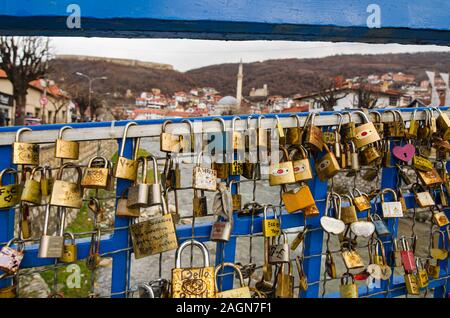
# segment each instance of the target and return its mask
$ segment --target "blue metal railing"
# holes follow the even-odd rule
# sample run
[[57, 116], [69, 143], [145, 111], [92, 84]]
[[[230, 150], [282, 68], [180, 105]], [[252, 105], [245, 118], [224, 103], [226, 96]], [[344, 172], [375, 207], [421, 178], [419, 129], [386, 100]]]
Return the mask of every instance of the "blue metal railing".
[[[100, 246], [100, 254], [106, 254], [111, 253], [112, 261], [111, 297], [119, 298], [124, 297], [129, 289], [127, 285], [130, 269], [129, 237], [128, 226], [130, 221], [126, 218], [115, 218], [114, 230], [111, 235], [103, 236]], [[319, 297], [321, 266], [323, 247], [323, 234], [319, 222], [320, 216], [305, 220], [311, 232], [306, 235], [304, 249], [304, 269], [309, 281], [309, 289], [300, 292], [299, 297], [314, 298]], [[250, 234], [251, 224], [251, 217], [239, 217], [235, 213], [233, 232], [229, 242], [225, 244], [219, 243], [216, 253], [216, 264], [235, 261], [237, 236]], [[389, 284], [385, 283], [379, 288], [369, 290], [364, 287], [360, 287], [360, 297], [394, 297], [406, 294], [402, 277], [394, 277]], [[15, 213], [14, 209], [0, 211], [0, 242], [8, 242], [14, 235], [14, 221]], [[54, 259], [37, 258], [38, 245], [28, 245], [20, 268], [29, 268], [50, 265], [54, 265]], [[324, 213], [327, 190], [327, 183], [321, 181], [316, 177], [308, 183], [315, 197], [321, 217]], [[445, 290], [450, 291], [450, 285], [447, 278], [448, 274], [442, 270], [448, 268], [448, 260], [441, 262], [441, 279], [430, 281], [430, 288], [435, 288], [435, 297], [442, 297]], [[283, 212], [281, 217], [283, 229], [305, 226], [305, 221], [302, 213], [288, 214]], [[398, 173], [396, 168], [382, 168], [382, 188], [397, 188]], [[0, 170], [12, 166], [12, 145], [2, 145], [0, 149]], [[208, 241], [212, 223], [203, 223], [195, 226], [195, 235], [201, 241]], [[86, 239], [77, 239], [78, 259], [85, 259], [88, 255], [90, 242]], [[177, 227], [177, 235], [180, 241], [192, 238], [192, 227], [187, 225]], [[74, 128], [111, 127], [111, 123], [76, 123], [70, 125]], [[393, 237], [397, 236], [398, 226], [398, 220], [389, 219], [387, 223]], [[125, 180], [118, 179], [116, 193], [121, 194], [131, 183]], [[132, 154], [132, 138], [127, 138], [125, 145], [124, 156], [130, 158]], [[32, 128], [36, 131], [45, 130], [57, 130], [64, 125], [43, 125]], [[224, 290], [232, 288], [233, 280], [231, 274], [224, 277], [222, 286]], [[262, 232], [261, 224], [262, 218], [255, 215], [253, 233]], [[162, 124], [166, 119], [152, 120], [136, 121], [140, 125]], [[385, 243], [386, 256], [393, 250], [389, 238], [381, 238]], [[414, 198], [410, 195], [406, 195], [406, 202], [409, 209], [415, 206]], [[17, 131], [20, 127], [8, 127], [0, 129], [0, 133]], [[204, 117], [191, 120], [210, 121], [217, 117]], [[0, 288], [10, 284], [10, 280], [1, 280]], [[124, 126], [128, 121], [115, 122], [115, 126]], [[274, 118], [275, 114], [264, 114], [265, 118]], [[414, 109], [402, 109], [401, 112], [412, 112]], [[276, 114], [280, 117], [287, 117], [292, 114]], [[224, 120], [231, 120], [233, 116], [223, 116]], [[320, 115], [331, 115], [335, 112], [324, 112]], [[340, 297], [336, 294], [329, 294], [325, 297]], [[175, 124], [183, 119], [173, 118]], [[296, 113], [300, 116], [305, 116], [309, 113]], [[120, 149], [122, 140], [117, 138]], [[241, 119], [246, 119], [248, 115], [242, 115]], [[386, 292], [388, 286], [390, 290], [388, 296]], [[360, 213], [360, 217], [365, 217], [364, 213]], [[235, 186], [231, 191], [236, 191]], [[5, 179], [5, 183], [10, 180]]]

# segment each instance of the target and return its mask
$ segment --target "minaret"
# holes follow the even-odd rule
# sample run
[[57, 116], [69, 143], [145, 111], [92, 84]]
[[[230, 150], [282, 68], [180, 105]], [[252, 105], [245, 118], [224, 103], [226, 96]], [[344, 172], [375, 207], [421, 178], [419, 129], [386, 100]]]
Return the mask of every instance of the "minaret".
[[243, 69], [242, 58], [240, 61], [238, 73], [237, 78], [237, 82], [236, 97], [237, 103], [236, 108], [239, 109], [241, 105], [242, 98], [242, 94], [243, 76]]

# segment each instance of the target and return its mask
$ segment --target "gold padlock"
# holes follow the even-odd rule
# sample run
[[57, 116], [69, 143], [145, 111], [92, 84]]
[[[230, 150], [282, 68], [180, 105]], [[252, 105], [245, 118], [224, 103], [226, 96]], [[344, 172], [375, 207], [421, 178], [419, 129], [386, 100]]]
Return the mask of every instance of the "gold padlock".
[[20, 128], [16, 133], [15, 141], [13, 144], [13, 156], [12, 163], [16, 165], [39, 165], [39, 145], [30, 143], [20, 142], [20, 136], [23, 132], [28, 131], [33, 131], [29, 128]]
[[348, 206], [341, 206], [341, 220], [347, 225], [358, 221], [358, 217], [357, 215], [356, 208], [353, 204], [353, 201], [350, 195], [345, 194], [340, 196], [343, 198], [346, 198], [349, 204]]
[[240, 288], [235, 288], [230, 290], [219, 292], [218, 287], [216, 281], [216, 298], [251, 298], [250, 290], [248, 286], [245, 286], [244, 279], [241, 270], [234, 263], [225, 262], [215, 267], [215, 278], [217, 279], [219, 276], [219, 271], [224, 269], [226, 267], [231, 267], [238, 276], [239, 281], [241, 286]]
[[418, 175], [420, 181], [426, 186], [431, 186], [443, 183], [441, 178], [435, 169], [434, 168], [430, 171], [426, 171], [428, 172], [422, 171], [417, 171], [417, 175]]
[[285, 207], [288, 213], [292, 213], [301, 210], [316, 204], [313, 196], [308, 185], [302, 185], [295, 189], [288, 191], [287, 192], [284, 186], [284, 191], [282, 194], [282, 199], [285, 205]]
[[290, 145], [301, 146], [302, 128], [300, 124], [300, 119], [298, 115], [297, 114], [293, 114], [288, 117], [294, 117], [296, 122], [296, 127], [293, 127], [287, 128], [286, 135], [286, 144]]
[[[271, 186], [278, 185], [295, 183], [295, 178], [293, 164], [287, 150], [284, 146], [280, 146], [280, 150], [283, 152], [283, 156], [280, 158], [280, 162], [276, 164], [271, 164], [269, 169], [269, 183]], [[285, 161], [281, 161], [284, 159]]]
[[[110, 182], [110, 175], [109, 162], [105, 157], [97, 156], [90, 159], [82, 179], [81, 184], [84, 188], [93, 189], [107, 189]], [[94, 168], [94, 161], [96, 166]]]
[[361, 256], [357, 252], [357, 251], [352, 249], [348, 249], [344, 251], [342, 251], [342, 255], [344, 262], [344, 263], [348, 269], [355, 269], [362, 268], [364, 267], [364, 263]]
[[217, 160], [215, 160], [212, 164], [212, 169], [216, 170], [217, 176], [217, 177], [221, 179], [225, 179], [229, 176], [230, 172], [230, 165], [228, 160], [227, 159], [227, 136], [225, 130], [225, 121], [221, 118], [214, 118], [213, 120], [219, 122], [221, 126], [221, 130], [222, 146], [219, 146], [219, 143], [216, 141], [217, 148], [219, 148], [222, 155], [221, 161]]
[[72, 127], [68, 126], [64, 126], [59, 130], [58, 137], [56, 140], [55, 147], [55, 158], [66, 159], [78, 160], [79, 156], [79, 143], [76, 141], [71, 141], [63, 139], [63, 132], [68, 129], [72, 129]]
[[181, 145], [182, 137], [169, 133], [166, 132], [166, 128], [168, 124], [172, 123], [172, 121], [170, 120], [166, 120], [162, 125], [162, 130], [160, 138], [160, 150], [163, 152], [178, 152], [182, 149]]
[[32, 172], [29, 179], [26, 180], [23, 188], [21, 196], [21, 200], [28, 203], [36, 204], [36, 205], [41, 203], [42, 196], [40, 180], [39, 181], [35, 180], [36, 171], [40, 173], [40, 178], [42, 178], [43, 168], [38, 166], [33, 168]]
[[193, 171], [193, 182], [192, 187], [197, 190], [214, 191], [218, 190], [217, 189], [217, 171], [211, 168], [201, 167], [201, 160], [204, 152], [199, 152], [196, 165]]
[[[21, 195], [22, 187], [19, 182], [18, 171], [11, 168], [6, 168], [0, 172], [0, 209], [5, 209], [10, 208], [16, 205], [20, 200]], [[14, 184], [3, 185], [3, 178], [5, 174], [10, 174], [14, 175]]]
[[235, 116], [232, 118], [231, 125], [231, 135], [232, 135], [231, 139], [233, 147], [232, 149], [237, 150], [245, 150], [245, 140], [243, 134], [240, 132], [236, 131], [236, 127], [235, 126], [236, 120], [241, 120], [241, 118], [237, 116]]
[[[361, 212], [371, 209], [371, 205], [369, 196], [365, 193], [363, 193], [358, 189], [353, 187], [351, 195], [352, 194], [354, 204], [358, 211]], [[355, 194], [356, 191], [356, 196]]]
[[352, 113], [348, 111], [342, 112], [343, 115], [347, 115], [348, 119], [348, 123], [342, 124], [341, 131], [341, 136], [344, 142], [352, 141], [355, 137], [355, 130], [356, 126], [354, 120], [353, 122]]
[[[311, 180], [313, 177], [312, 171], [309, 159], [309, 155], [305, 147], [304, 148], [302, 145], [293, 147], [293, 151], [291, 151], [290, 155], [293, 161], [294, 174], [296, 182], [299, 182]], [[298, 158], [297, 154], [301, 154]]]
[[[349, 274], [348, 272], [343, 274], [341, 278], [340, 291], [340, 296], [343, 298], [358, 298], [358, 288], [355, 282], [354, 276], [350, 273]], [[349, 279], [351, 279], [351, 282], [349, 282]]]
[[140, 142], [140, 138], [136, 138], [134, 146], [134, 154], [132, 159], [127, 159], [129, 158], [124, 157], [124, 153], [127, 136], [128, 131], [129, 127], [137, 125], [135, 122], [129, 122], [124, 128], [120, 151], [116, 164], [114, 166], [114, 178], [124, 179], [132, 181], [135, 181], [137, 176], [137, 170], [138, 166], [137, 161], [139, 146]]
[[126, 189], [124, 189], [117, 203], [116, 216], [121, 217], [126, 217], [135, 218], [140, 216], [140, 209], [138, 208], [132, 208], [128, 207], [128, 199], [124, 196], [127, 195], [128, 189], [127, 187]]
[[[263, 222], [262, 226], [263, 230], [263, 236], [267, 238], [281, 235], [281, 229], [279, 220], [275, 208], [271, 205], [267, 205], [264, 207], [263, 214]], [[267, 211], [269, 208], [272, 210], [274, 215], [274, 219], [267, 219]]]
[[439, 115], [436, 121], [437, 128], [440, 134], [444, 140], [449, 140], [450, 138], [450, 120], [447, 114], [437, 107], [432, 109], [436, 110], [439, 114]]
[[364, 112], [360, 111], [354, 111], [355, 114], [359, 114], [363, 121], [363, 123], [355, 128], [355, 135], [354, 142], [357, 148], [359, 149], [363, 147], [376, 142], [381, 139], [375, 127], [368, 117]]
[[323, 134], [322, 129], [314, 125], [314, 123], [315, 117], [319, 114], [313, 113], [312, 113], [307, 124], [305, 123], [305, 134], [304, 144], [312, 151], [318, 152], [322, 151], [324, 145], [323, 138]]
[[59, 261], [65, 263], [72, 263], [77, 261], [77, 249], [76, 242], [74, 234], [70, 232], [67, 232], [63, 234], [64, 238], [68, 237], [70, 239], [70, 243], [68, 244], [67, 245], [64, 241], [63, 252], [62, 257], [59, 258]]
[[319, 159], [316, 163], [316, 168], [317, 174], [320, 180], [324, 181], [333, 177], [340, 171], [340, 167], [339, 164], [336, 159], [335, 156], [330, 150], [326, 144], [322, 145], [327, 153]]
[[[59, 169], [56, 180], [55, 179], [50, 200], [50, 205], [78, 209], [80, 209], [82, 205], [82, 198], [81, 179], [82, 175], [81, 168], [73, 163], [69, 162], [62, 165]], [[69, 168], [76, 169], [77, 175], [77, 182], [73, 182], [67, 181], [62, 180], [63, 175], [63, 171]]]

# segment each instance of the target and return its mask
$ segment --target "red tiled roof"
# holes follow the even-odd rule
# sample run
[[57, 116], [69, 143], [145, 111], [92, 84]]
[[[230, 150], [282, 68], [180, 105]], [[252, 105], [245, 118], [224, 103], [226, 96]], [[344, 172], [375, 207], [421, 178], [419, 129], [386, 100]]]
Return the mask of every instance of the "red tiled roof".
[[286, 108], [282, 110], [283, 113], [287, 113], [304, 112], [308, 112], [309, 110], [309, 105], [307, 104], [303, 105], [289, 108]]
[[5, 72], [5, 70], [4, 72], [1, 68], [0, 70], [0, 78], [7, 78], [7, 76]]
[[[68, 95], [56, 85], [51, 86], [47, 87], [47, 93], [54, 96], [55, 97], [59, 97], [68, 98]], [[41, 86], [40, 80], [34, 80], [29, 83], [29, 85], [32, 87], [41, 91], [44, 91], [44, 87]]]

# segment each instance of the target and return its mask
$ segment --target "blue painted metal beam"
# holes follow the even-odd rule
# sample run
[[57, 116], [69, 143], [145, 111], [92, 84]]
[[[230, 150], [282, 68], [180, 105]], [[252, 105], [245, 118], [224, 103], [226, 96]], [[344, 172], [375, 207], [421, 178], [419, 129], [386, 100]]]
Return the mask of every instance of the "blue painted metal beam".
[[40, 1], [15, 0], [3, 0], [0, 4], [0, 34], [24, 34], [66, 36], [140, 37], [189, 38], [243, 40], [266, 39], [340, 41], [385, 42], [442, 44], [447, 46], [450, 42], [450, 21], [447, 16], [450, 11], [450, 2], [442, 0], [433, 0], [425, 2], [420, 0], [376, 1], [380, 11], [380, 28], [369, 28], [366, 21], [374, 13], [371, 1], [348, 0], [344, 1], [318, 0], [313, 1], [269, 0], [236, 0], [232, 1], [216, 0], [195, 0], [191, 1], [175, 0], [153, 1], [144, 0], [116, 1], [101, 1], [79, 0], [75, 2], [80, 8], [81, 16], [81, 29], [69, 29], [66, 25], [66, 20], [71, 12], [68, 7], [74, 1], [68, 0]]

